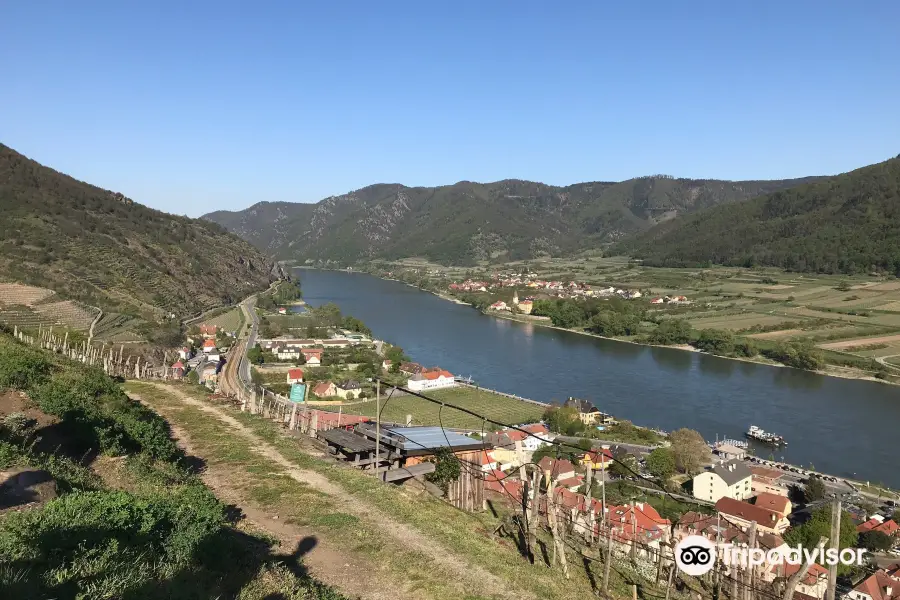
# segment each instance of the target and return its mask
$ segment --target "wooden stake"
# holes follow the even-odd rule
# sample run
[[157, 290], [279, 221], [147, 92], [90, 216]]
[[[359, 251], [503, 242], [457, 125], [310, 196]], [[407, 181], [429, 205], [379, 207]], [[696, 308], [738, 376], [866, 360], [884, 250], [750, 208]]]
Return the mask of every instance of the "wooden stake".
[[[836, 498], [832, 503], [832, 520], [831, 518], [830, 548], [839, 549], [839, 544], [841, 513], [841, 500]], [[826, 600], [835, 600], [836, 579], [837, 575], [837, 565], [836, 563], [828, 567], [828, 586], [826, 590]]]
[[[804, 579], [810, 568], [812, 563], [811, 558], [808, 557], [806, 561], [803, 565], [788, 581], [783, 595], [781, 600], [792, 600], [797, 586], [802, 579]], [[821, 536], [816, 547], [822, 547], [828, 542], [829, 538], [824, 536]]]

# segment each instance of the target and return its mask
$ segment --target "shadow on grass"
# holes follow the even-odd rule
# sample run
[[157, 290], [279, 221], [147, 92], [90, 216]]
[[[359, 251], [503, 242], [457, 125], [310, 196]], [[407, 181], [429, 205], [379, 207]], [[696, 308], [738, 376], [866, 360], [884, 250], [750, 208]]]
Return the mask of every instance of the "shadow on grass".
[[[166, 571], [166, 549], [154, 548], [154, 540], [142, 535], [123, 536], [113, 527], [90, 531], [74, 529], [66, 532], [52, 532], [35, 540], [37, 559], [4, 562], [0, 556], [0, 596], [7, 598], [22, 598], [72, 600], [89, 597], [98, 590], [115, 590], [114, 597], [124, 600], [196, 600], [212, 598], [224, 599], [237, 598], [244, 589], [247, 597], [265, 600], [283, 600], [300, 597], [316, 600], [347, 600], [340, 593], [310, 576], [301, 559], [319, 543], [315, 537], [304, 537], [290, 554], [275, 553], [268, 541], [230, 527], [223, 528], [198, 545], [186, 564], [165, 576], [158, 573]], [[70, 554], [61, 561], [52, 554], [61, 534], [81, 538], [94, 549], [113, 539], [117, 540], [115, 557], [104, 551], [99, 561], [89, 565]], [[261, 576], [265, 568], [280, 569], [282, 576]], [[65, 573], [65, 580], [57, 583], [54, 573]], [[283, 576], [285, 568], [293, 577]], [[245, 590], [249, 585], [253, 590], [249, 593]]]

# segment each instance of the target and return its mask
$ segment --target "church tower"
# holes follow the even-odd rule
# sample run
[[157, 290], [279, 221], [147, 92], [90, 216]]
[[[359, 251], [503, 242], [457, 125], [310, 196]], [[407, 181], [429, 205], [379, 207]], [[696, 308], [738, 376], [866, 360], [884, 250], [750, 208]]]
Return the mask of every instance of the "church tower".
[[514, 291], [514, 295], [512, 299], [512, 302], [513, 306], [518, 307], [519, 303], [519, 299], [517, 293], [517, 291]]

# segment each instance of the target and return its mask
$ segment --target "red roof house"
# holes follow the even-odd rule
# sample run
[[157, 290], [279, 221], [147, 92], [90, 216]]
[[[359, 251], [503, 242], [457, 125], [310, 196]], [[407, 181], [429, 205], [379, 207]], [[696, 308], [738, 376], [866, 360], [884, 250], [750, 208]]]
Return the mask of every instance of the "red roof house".
[[857, 533], [863, 533], [869, 531], [879, 531], [887, 535], [892, 536], [896, 535], [900, 530], [900, 526], [891, 519], [881, 522], [883, 521], [873, 518], [857, 526]]
[[293, 369], [290, 369], [287, 374], [287, 383], [289, 384], [302, 383], [304, 375], [302, 369], [297, 368]]
[[891, 574], [890, 570], [879, 570], [856, 586], [850, 596], [854, 598], [863, 598], [867, 597], [872, 600], [895, 600], [900, 599], [900, 579]]

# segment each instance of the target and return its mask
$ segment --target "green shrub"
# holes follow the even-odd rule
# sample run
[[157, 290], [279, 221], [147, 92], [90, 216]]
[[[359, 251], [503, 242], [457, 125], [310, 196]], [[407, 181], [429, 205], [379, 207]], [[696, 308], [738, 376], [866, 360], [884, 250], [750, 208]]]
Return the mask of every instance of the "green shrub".
[[120, 390], [114, 381], [97, 368], [86, 368], [58, 373], [45, 383], [31, 390], [31, 395], [38, 403], [42, 411], [60, 417], [63, 421], [62, 426], [77, 444], [86, 449], [96, 449], [108, 454], [119, 455], [129, 452], [147, 452], [154, 457], [164, 460], [172, 460], [181, 455], [170, 436], [168, 425], [159, 415], [131, 400]]
[[45, 380], [52, 370], [52, 364], [44, 353], [12, 341], [6, 343], [0, 343], [0, 389], [9, 387], [22, 390], [26, 389]]

